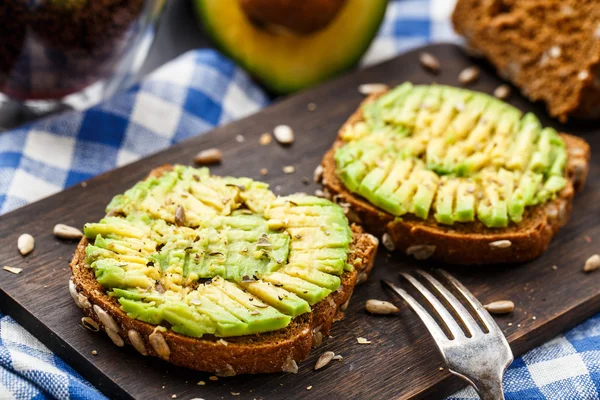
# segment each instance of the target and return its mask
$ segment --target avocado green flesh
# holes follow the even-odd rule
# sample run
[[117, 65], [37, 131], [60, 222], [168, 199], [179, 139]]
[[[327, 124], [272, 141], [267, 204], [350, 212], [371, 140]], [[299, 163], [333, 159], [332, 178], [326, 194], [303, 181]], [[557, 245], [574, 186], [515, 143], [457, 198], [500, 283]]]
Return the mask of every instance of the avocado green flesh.
[[312, 306], [337, 289], [341, 282], [339, 277], [348, 267], [347, 262], [352, 234], [342, 209], [328, 200], [310, 196], [296, 195], [278, 198], [269, 191], [267, 185], [244, 178], [220, 178], [210, 176], [207, 169], [175, 166], [172, 170], [138, 183], [123, 194], [114, 197], [106, 209], [108, 216], [98, 222], [85, 224], [84, 232], [89, 242], [86, 251], [86, 263], [93, 270], [97, 280], [120, 304], [122, 309], [132, 318], [158, 325], [164, 324], [175, 332], [194, 337], [200, 337], [207, 334], [222, 337], [247, 335], [285, 328], [294, 317], [310, 311]]
[[349, 69], [359, 61], [374, 37], [384, 16], [388, 0], [346, 0], [342, 8], [329, 24], [322, 29], [305, 35], [297, 34], [279, 26], [259, 26], [251, 21], [244, 12], [238, 0], [194, 0], [195, 9], [203, 27], [223, 52], [256, 77], [270, 90], [277, 93], [288, 93], [314, 85]]
[[567, 159], [565, 144], [553, 128], [543, 128], [538, 118], [530, 113], [524, 115], [517, 109], [489, 95], [458, 88], [436, 85], [415, 85], [405, 83], [363, 106], [363, 120], [345, 127], [341, 134], [343, 145], [337, 148], [334, 155], [338, 176], [348, 190], [361, 196], [376, 206], [395, 216], [410, 214], [422, 219], [434, 218], [439, 224], [449, 224], [479, 221], [489, 228], [501, 228], [521, 221], [528, 206], [534, 206], [553, 199], [567, 184], [565, 167]]

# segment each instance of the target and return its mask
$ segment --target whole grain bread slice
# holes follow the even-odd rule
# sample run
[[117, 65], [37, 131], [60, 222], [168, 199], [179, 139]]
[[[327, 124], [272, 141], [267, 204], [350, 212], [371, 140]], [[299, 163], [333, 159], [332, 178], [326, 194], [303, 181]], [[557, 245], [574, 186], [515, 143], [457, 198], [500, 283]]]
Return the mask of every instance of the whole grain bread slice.
[[[389, 249], [400, 251], [418, 258], [430, 258], [452, 264], [487, 264], [521, 262], [536, 258], [546, 250], [549, 243], [561, 227], [567, 223], [570, 216], [572, 201], [575, 193], [583, 187], [589, 170], [590, 150], [589, 146], [583, 139], [567, 134], [560, 134], [566, 145], [568, 153], [567, 171], [568, 183], [555, 199], [539, 206], [527, 208], [522, 221], [518, 224], [512, 223], [506, 228], [488, 228], [480, 222], [458, 223], [448, 226], [440, 224], [431, 216], [426, 220], [407, 214], [398, 219], [371, 204], [364, 198], [347, 190], [336, 174], [335, 150], [344, 144], [341, 135], [346, 126], [363, 120], [361, 106], [340, 129], [337, 140], [325, 155], [322, 162], [323, 171], [322, 182], [326, 195], [340, 204], [344, 204], [349, 218], [353, 222], [360, 224], [369, 232], [380, 237], [386, 236], [382, 242]], [[381, 93], [369, 96], [363, 103], [374, 101]]]
[[[85, 249], [88, 243], [85, 237], [79, 243], [70, 265], [72, 273], [70, 292], [86, 316], [93, 319], [111, 338], [116, 345], [132, 344], [141, 354], [160, 357], [176, 365], [213, 373], [219, 376], [230, 376], [238, 374], [248, 374], [298, 371], [297, 362], [306, 358], [312, 346], [319, 345], [323, 337], [327, 337], [333, 322], [341, 319], [356, 284], [366, 279], [373, 266], [378, 244], [378, 239], [362, 230], [358, 225], [352, 225], [353, 237], [348, 262], [356, 267], [342, 275], [340, 288], [312, 307], [311, 312], [295, 317], [287, 328], [271, 332], [223, 339], [208, 335], [198, 338], [186, 336], [131, 318], [123, 311], [114, 297], [110, 297], [96, 279], [93, 270], [85, 263]], [[153, 170], [150, 175], [156, 176], [171, 168], [166, 166]]]

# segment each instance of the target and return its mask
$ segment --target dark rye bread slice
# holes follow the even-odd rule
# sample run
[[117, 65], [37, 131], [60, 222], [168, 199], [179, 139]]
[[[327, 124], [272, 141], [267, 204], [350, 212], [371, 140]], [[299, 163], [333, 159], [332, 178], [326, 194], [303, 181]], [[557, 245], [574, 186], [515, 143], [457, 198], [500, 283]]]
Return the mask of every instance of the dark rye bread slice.
[[[188, 337], [169, 330], [155, 332], [164, 338], [168, 351], [161, 354], [153, 347], [150, 337], [157, 326], [128, 317], [114, 298], [107, 295], [103, 287], [97, 282], [93, 270], [85, 264], [85, 249], [88, 243], [85, 237], [80, 241], [70, 264], [75, 293], [75, 297], [84, 297], [87, 301], [76, 301], [82, 308], [85, 315], [93, 319], [105, 330], [102, 320], [94, 309], [98, 306], [118, 325], [118, 335], [126, 343], [138, 342], [136, 349], [142, 353], [162, 358], [176, 365], [217, 374], [221, 376], [231, 376], [237, 374], [248, 374], [298, 371], [296, 362], [305, 359], [314, 343], [318, 346], [323, 336], [328, 337], [332, 323], [343, 317], [343, 310], [349, 301], [357, 281], [364, 281], [373, 267], [378, 241], [374, 236], [363, 232], [360, 227], [352, 224], [353, 238], [348, 261], [355, 266], [355, 270], [346, 272], [341, 277], [340, 288], [312, 307], [312, 312], [295, 317], [287, 328], [276, 331], [247, 336], [220, 338], [208, 335], [201, 338]], [[165, 166], [152, 171], [151, 175], [158, 175], [171, 167]], [[114, 344], [123, 345], [117, 337]]]
[[501, 75], [519, 87], [525, 96], [534, 101], [544, 101], [550, 114], [564, 121], [569, 115], [588, 118], [600, 118], [600, 3], [596, 0], [458, 0], [452, 18], [454, 29], [466, 39], [466, 44], [473, 54], [484, 56], [492, 63]]
[[[352, 222], [360, 224], [369, 232], [380, 237], [387, 233], [391, 241], [382, 241], [388, 247], [409, 254], [422, 251], [427, 254], [424, 246], [435, 246], [435, 251], [429, 256], [433, 259], [454, 264], [484, 264], [522, 262], [536, 258], [545, 251], [549, 243], [558, 230], [568, 222], [574, 193], [582, 188], [585, 182], [589, 168], [590, 150], [589, 146], [583, 139], [567, 134], [561, 134], [569, 155], [567, 164], [568, 184], [555, 199], [540, 206], [527, 208], [522, 221], [518, 224], [512, 223], [506, 228], [488, 228], [479, 221], [467, 223], [456, 223], [450, 226], [440, 224], [431, 216], [426, 220], [407, 214], [398, 219], [374, 206], [362, 197], [347, 190], [336, 174], [335, 150], [344, 143], [340, 136], [346, 125], [355, 123], [364, 119], [360, 106], [339, 131], [338, 138], [332, 147], [325, 155], [322, 162], [323, 172], [322, 182], [326, 193], [338, 203], [347, 203], [351, 212], [347, 213]], [[512, 244], [508, 247], [499, 248], [489, 244], [501, 240], [508, 240]], [[382, 94], [376, 94], [368, 97], [363, 103], [373, 101]]]

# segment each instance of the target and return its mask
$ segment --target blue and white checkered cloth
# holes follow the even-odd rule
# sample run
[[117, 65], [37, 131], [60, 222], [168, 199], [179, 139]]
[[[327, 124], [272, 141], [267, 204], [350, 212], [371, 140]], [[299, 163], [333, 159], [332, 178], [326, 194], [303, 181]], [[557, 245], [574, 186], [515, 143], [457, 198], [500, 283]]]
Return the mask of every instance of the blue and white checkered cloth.
[[[0, 134], [0, 212], [4, 213], [54, 193], [91, 177], [165, 148], [190, 136], [201, 134], [216, 126], [255, 112], [268, 103], [268, 98], [254, 82], [228, 59], [211, 50], [189, 52], [158, 70], [138, 85], [108, 101], [82, 112], [70, 112]], [[600, 316], [596, 316], [576, 328], [517, 359], [505, 374], [504, 383], [507, 399], [600, 399]], [[104, 399], [100, 393], [10, 317], [0, 313], [0, 399]], [[450, 0], [401, 0], [391, 2], [385, 20], [378, 37], [363, 60], [363, 65], [383, 60], [408, 49], [434, 41], [455, 41], [448, 18], [454, 3]], [[477, 399], [473, 389], [465, 389], [452, 396], [455, 400]]]

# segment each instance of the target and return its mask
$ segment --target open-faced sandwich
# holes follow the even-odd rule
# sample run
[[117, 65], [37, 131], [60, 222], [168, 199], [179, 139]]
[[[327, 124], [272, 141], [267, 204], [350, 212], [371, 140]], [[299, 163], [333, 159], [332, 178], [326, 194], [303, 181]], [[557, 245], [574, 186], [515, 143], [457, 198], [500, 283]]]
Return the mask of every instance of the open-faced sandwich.
[[534, 114], [525, 114], [509, 104], [486, 94], [440, 85], [415, 85], [404, 83], [393, 90], [368, 97], [341, 129], [337, 141], [323, 159], [323, 183], [327, 192], [338, 202], [347, 204], [368, 232], [383, 236], [383, 244], [390, 250], [396, 249], [419, 259], [431, 258], [451, 263], [480, 264], [526, 261], [539, 256], [547, 247], [551, 239], [568, 220], [574, 193], [583, 186], [588, 172], [590, 152], [587, 143], [581, 139], [543, 126]]
[[305, 358], [313, 344], [318, 345], [350, 297], [359, 276], [365, 277], [372, 267], [379, 240], [357, 227], [349, 225], [341, 207], [325, 199], [300, 194], [283, 197], [274, 196], [266, 184], [249, 179], [211, 176], [208, 170], [176, 165], [159, 168], [123, 194], [115, 196], [106, 209], [107, 216], [98, 222], [84, 225], [85, 236], [79, 244], [71, 264], [72, 276], [70, 291], [76, 303], [86, 315], [83, 322], [106, 332], [118, 347], [129, 343], [142, 354], [157, 356], [178, 365], [227, 376], [246, 373], [295, 372], [299, 361]]

